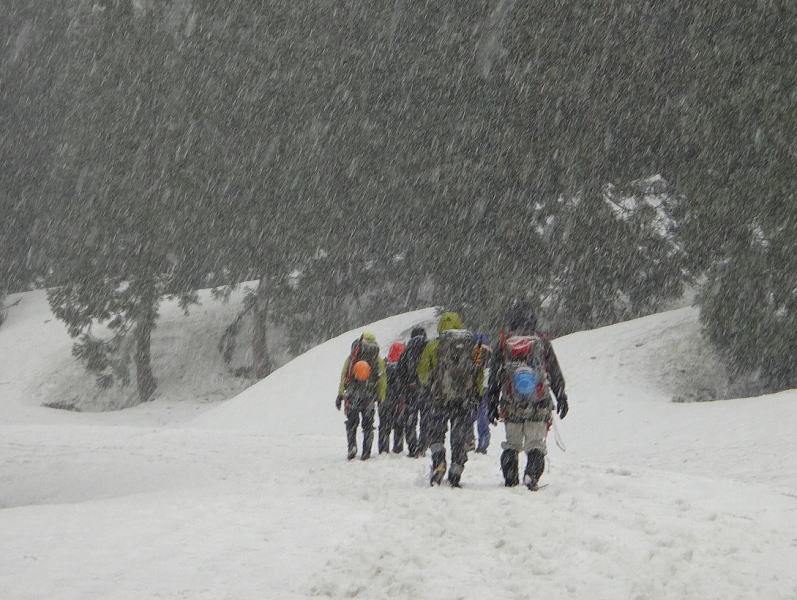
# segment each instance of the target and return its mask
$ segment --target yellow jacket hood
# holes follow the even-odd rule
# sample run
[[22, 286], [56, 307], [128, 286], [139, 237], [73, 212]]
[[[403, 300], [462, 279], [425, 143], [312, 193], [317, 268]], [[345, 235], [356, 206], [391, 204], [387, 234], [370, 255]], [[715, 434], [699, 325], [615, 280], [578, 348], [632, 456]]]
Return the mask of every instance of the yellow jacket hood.
[[463, 327], [462, 321], [458, 313], [452, 312], [446, 312], [441, 315], [438, 325], [438, 335], [444, 331], [454, 329], [462, 329]]

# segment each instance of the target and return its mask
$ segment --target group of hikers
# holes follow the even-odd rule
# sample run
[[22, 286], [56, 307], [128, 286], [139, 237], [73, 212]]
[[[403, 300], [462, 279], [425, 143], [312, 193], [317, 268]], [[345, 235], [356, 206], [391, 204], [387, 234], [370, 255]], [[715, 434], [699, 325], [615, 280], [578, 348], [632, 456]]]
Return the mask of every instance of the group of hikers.
[[[458, 487], [470, 450], [486, 454], [490, 441], [490, 425], [504, 422], [506, 438], [502, 445], [500, 464], [506, 487], [519, 485], [519, 453], [525, 453], [527, 458], [522, 484], [536, 491], [545, 466], [547, 433], [553, 422], [553, 410], [563, 419], [569, 410], [565, 384], [554, 350], [547, 337], [538, 332], [535, 312], [529, 302], [517, 301], [510, 306], [497, 346], [493, 350], [485, 333], [473, 333], [465, 328], [458, 313], [446, 312], [440, 316], [437, 338], [429, 340], [423, 327], [414, 327], [407, 343], [396, 342], [391, 345], [386, 359], [381, 358], [379, 345], [372, 334], [364, 333], [352, 343], [351, 352], [344, 363], [336, 404], [337, 410], [345, 409], [349, 461], [357, 456], [357, 428], [362, 423], [363, 440], [361, 460], [369, 460], [372, 450], [375, 410], [379, 413], [378, 452], [384, 453], [391, 451], [402, 454], [405, 439], [409, 457], [418, 458], [431, 449], [430, 485], [440, 485], [446, 474], [450, 486]], [[447, 465], [445, 442], [450, 428], [451, 465]]]

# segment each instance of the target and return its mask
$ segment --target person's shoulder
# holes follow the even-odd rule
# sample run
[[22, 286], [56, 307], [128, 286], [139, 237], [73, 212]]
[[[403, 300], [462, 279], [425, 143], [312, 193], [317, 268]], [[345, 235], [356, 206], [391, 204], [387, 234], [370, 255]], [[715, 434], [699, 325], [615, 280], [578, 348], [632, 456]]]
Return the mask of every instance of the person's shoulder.
[[435, 339], [428, 341], [421, 351], [419, 356], [425, 360], [435, 356], [437, 352], [438, 341], [435, 337]]
[[540, 333], [538, 335], [542, 341], [544, 349], [549, 352], [554, 352], [551, 336], [546, 333]]

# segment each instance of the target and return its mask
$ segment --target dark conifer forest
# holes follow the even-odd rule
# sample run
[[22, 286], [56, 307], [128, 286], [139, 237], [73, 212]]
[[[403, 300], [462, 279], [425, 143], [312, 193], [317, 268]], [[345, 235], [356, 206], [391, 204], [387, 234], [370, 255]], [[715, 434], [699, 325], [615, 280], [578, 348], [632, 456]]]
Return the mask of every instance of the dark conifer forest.
[[[46, 287], [53, 312], [76, 339], [75, 353], [105, 386], [119, 380], [136, 383], [141, 401], [151, 397], [157, 385], [149, 345], [162, 297], [174, 296], [190, 311], [200, 289], [214, 288], [220, 301], [239, 282], [256, 281], [242, 309], [254, 317], [254, 373], [260, 378], [271, 370], [266, 323], [280, 324], [294, 353], [375, 318], [432, 305], [459, 311], [476, 327], [496, 329], [511, 298], [531, 299], [552, 336], [657, 312], [694, 291], [705, 336], [737, 376], [752, 378], [768, 391], [797, 385], [797, 3], [772, 0], [711, 2], [571, 1], [247, 0], [62, 0], [4, 0], [0, 36], [0, 321], [8, 293]], [[97, 321], [109, 325], [112, 336], [95, 337], [90, 326]]]

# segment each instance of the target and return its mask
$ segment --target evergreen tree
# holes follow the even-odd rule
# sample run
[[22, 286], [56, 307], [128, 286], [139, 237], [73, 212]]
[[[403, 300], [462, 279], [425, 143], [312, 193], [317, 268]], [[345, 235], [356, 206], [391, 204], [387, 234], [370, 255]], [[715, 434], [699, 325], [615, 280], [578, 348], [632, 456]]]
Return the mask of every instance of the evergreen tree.
[[[138, 401], [150, 401], [156, 389], [150, 350], [151, 335], [156, 325], [161, 295], [178, 292], [184, 309], [196, 298], [186, 286], [195, 273], [196, 261], [190, 259], [199, 240], [191, 226], [195, 223], [196, 206], [185, 205], [185, 190], [179, 186], [186, 165], [181, 161], [180, 142], [187, 128], [176, 90], [169, 94], [170, 68], [174, 68], [171, 37], [154, 9], [138, 8], [125, 1], [104, 3], [100, 10], [80, 15], [84, 28], [73, 42], [78, 59], [73, 68], [82, 72], [82, 87], [76, 91], [76, 107], [66, 121], [62, 181], [73, 183], [62, 191], [68, 200], [53, 211], [60, 228], [47, 237], [52, 257], [56, 257], [57, 286], [47, 292], [54, 315], [66, 322], [70, 335], [80, 338], [73, 350], [98, 377], [99, 384], [109, 386], [115, 379], [127, 384], [129, 363], [135, 364]], [[109, 329], [110, 337], [93, 333], [101, 323]]]
[[63, 72], [67, 63], [66, 34], [70, 21], [70, 8], [61, 4], [49, 7], [24, 0], [10, 0], [3, 5], [4, 16], [0, 25], [0, 79], [0, 130], [3, 134], [0, 138], [0, 288], [9, 291], [24, 291], [39, 281], [49, 267], [35, 239], [49, 224], [44, 194], [63, 121], [67, 108], [59, 96], [64, 87]]
[[797, 233], [794, 163], [797, 111], [793, 91], [797, 82], [794, 69], [784, 67], [794, 62], [797, 6], [775, 2], [754, 4], [734, 2], [725, 11], [710, 11], [697, 6], [692, 9], [693, 23], [687, 43], [696, 59], [692, 69], [696, 76], [687, 100], [692, 109], [685, 115], [681, 137], [689, 143], [689, 162], [680, 166], [679, 185], [689, 200], [680, 219], [681, 236], [696, 269], [704, 270], [706, 284], [700, 299], [704, 333], [726, 359], [735, 378], [754, 380], [759, 390], [776, 390], [797, 385], [797, 370], [792, 358], [797, 342], [795, 300]]
[[[280, 321], [297, 349], [372, 319], [431, 303], [462, 310], [469, 322], [491, 326], [511, 296], [534, 299], [557, 331], [599, 325], [658, 309], [694, 271], [707, 276], [702, 311], [706, 332], [725, 353], [737, 345], [738, 314], [748, 313], [752, 330], [771, 331], [772, 355], [751, 367], [779, 386], [791, 378], [775, 355], [788, 354], [793, 308], [793, 168], [794, 8], [781, 2], [733, 2], [723, 11], [675, 2], [639, 3], [620, 0], [589, 5], [564, 2], [399, 2], [240, 0], [224, 3], [69, 1], [55, 10], [11, 0], [11, 18], [0, 24], [7, 46], [0, 63], [3, 138], [0, 142], [3, 212], [12, 216], [0, 233], [5, 262], [0, 271], [16, 290], [46, 271], [75, 310], [80, 336], [91, 319], [120, 315], [119, 330], [138, 331], [137, 318], [154, 324], [160, 293], [190, 295], [193, 288], [257, 279], [259, 285], [244, 307], [254, 316], [253, 371], [260, 376], [271, 370], [265, 323]], [[639, 183], [658, 172], [671, 184], [654, 198]], [[732, 293], [734, 288], [755, 281], [755, 310]], [[769, 352], [760, 341], [755, 356]], [[121, 296], [135, 289], [136, 302]]]

